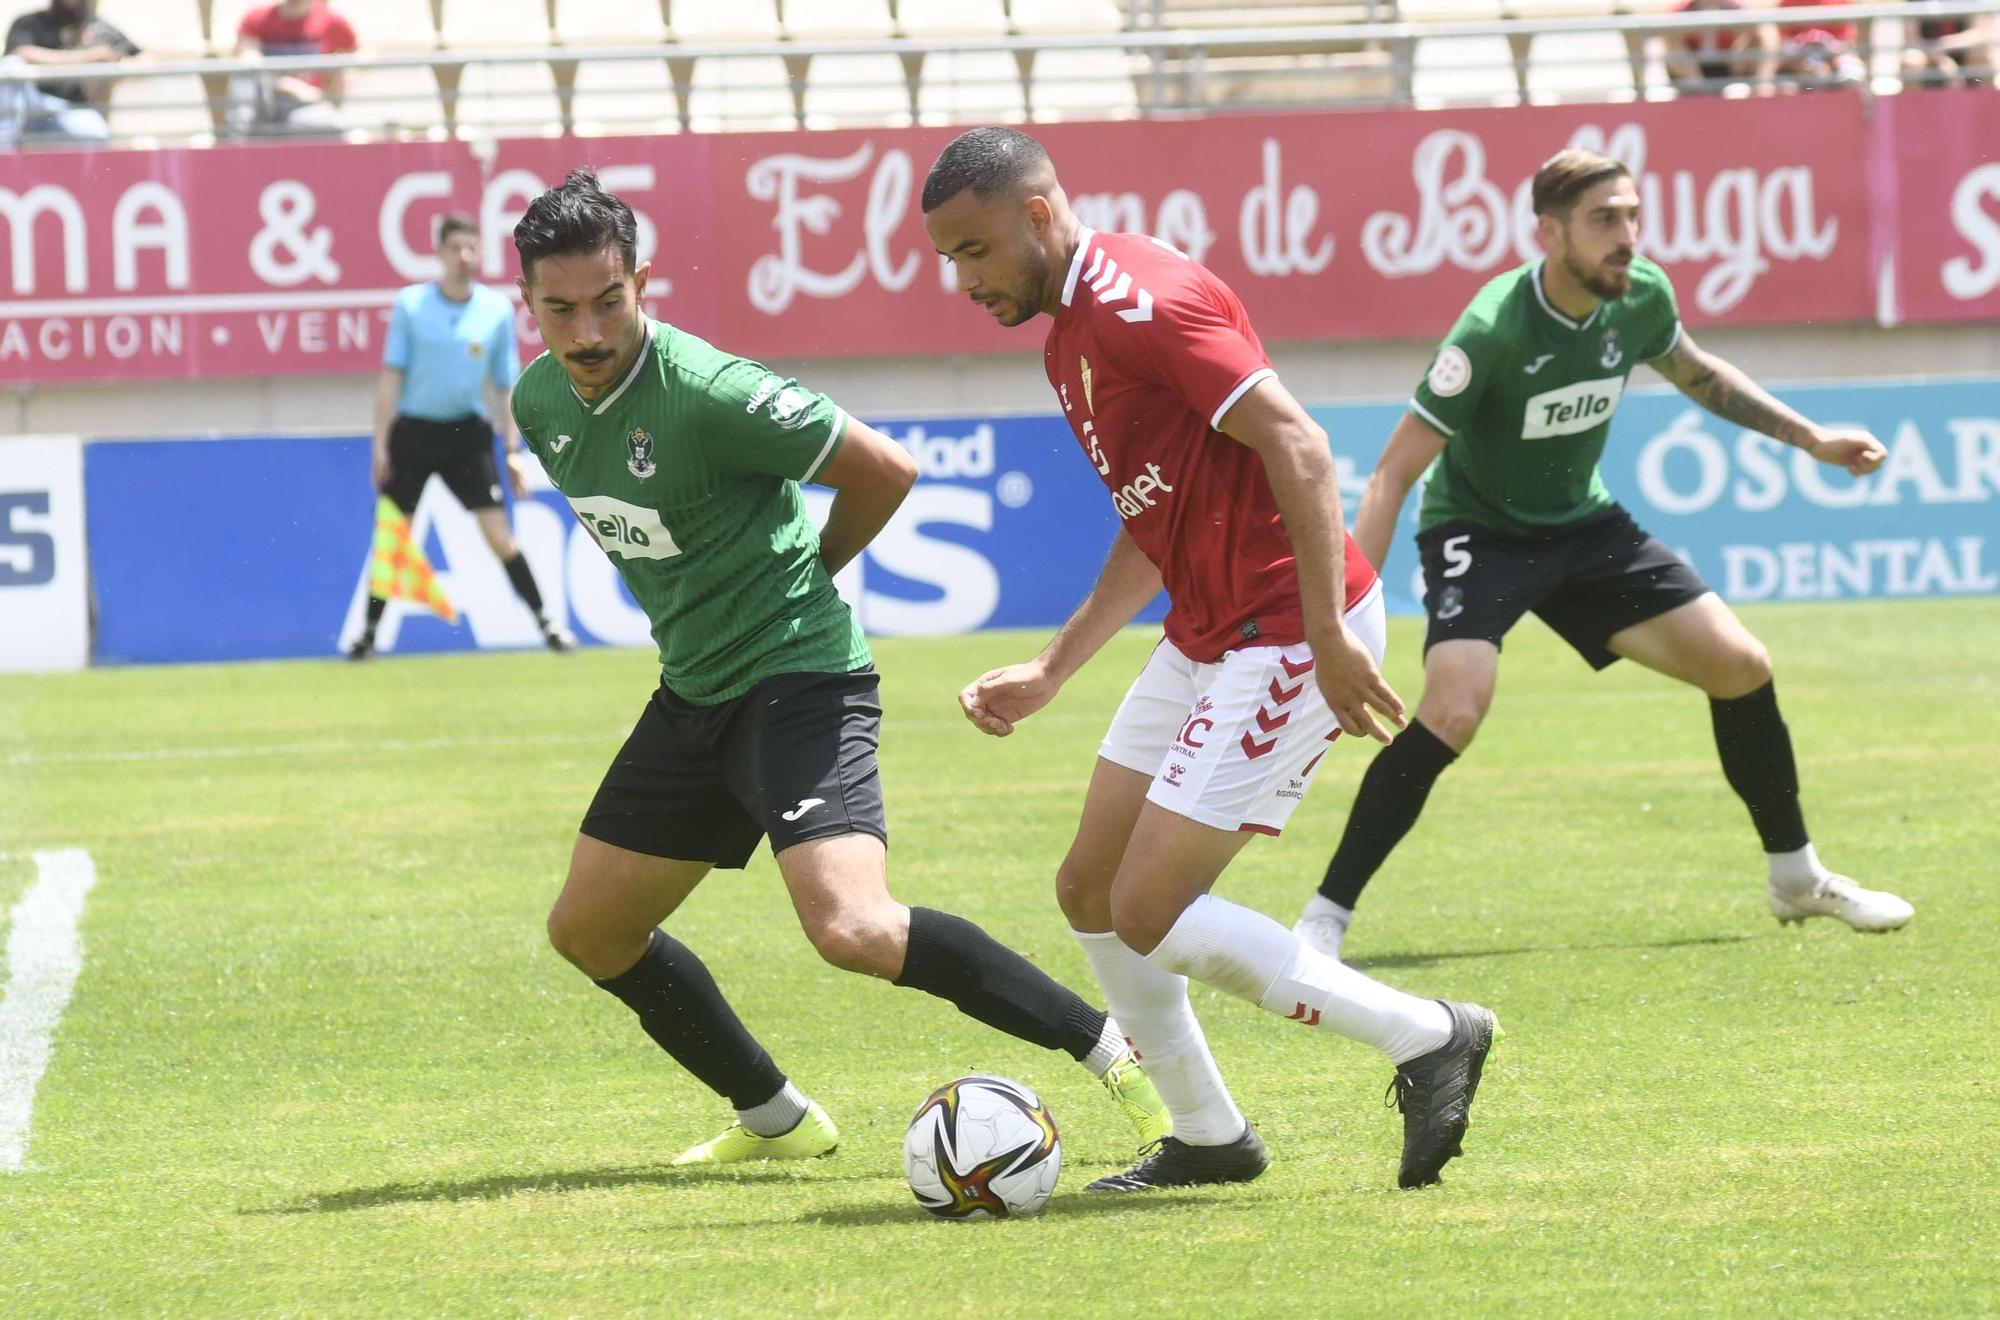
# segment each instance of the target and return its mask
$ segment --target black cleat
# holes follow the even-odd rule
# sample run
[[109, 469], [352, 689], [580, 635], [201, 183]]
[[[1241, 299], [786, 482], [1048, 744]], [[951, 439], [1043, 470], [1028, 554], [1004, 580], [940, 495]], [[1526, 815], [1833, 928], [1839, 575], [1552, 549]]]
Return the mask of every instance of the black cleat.
[[377, 652], [374, 636], [364, 634], [351, 644], [345, 653], [345, 658], [352, 661], [359, 661], [373, 658]]
[[1404, 1115], [1404, 1142], [1398, 1183], [1404, 1190], [1439, 1183], [1441, 1169], [1451, 1158], [1462, 1155], [1462, 1138], [1468, 1126], [1470, 1107], [1478, 1087], [1484, 1062], [1500, 1029], [1494, 1014], [1481, 1006], [1441, 1000], [1452, 1021], [1451, 1035], [1444, 1046], [1398, 1067], [1385, 1098]]
[[1189, 1145], [1170, 1135], [1141, 1148], [1141, 1158], [1126, 1171], [1101, 1178], [1089, 1184], [1087, 1190], [1108, 1191], [1137, 1191], [1157, 1187], [1177, 1187], [1252, 1181], [1268, 1167], [1269, 1157], [1253, 1126], [1246, 1125], [1244, 1135], [1225, 1145]]
[[543, 642], [552, 653], [565, 654], [574, 652], [578, 647], [573, 637], [558, 625], [544, 624], [542, 631]]

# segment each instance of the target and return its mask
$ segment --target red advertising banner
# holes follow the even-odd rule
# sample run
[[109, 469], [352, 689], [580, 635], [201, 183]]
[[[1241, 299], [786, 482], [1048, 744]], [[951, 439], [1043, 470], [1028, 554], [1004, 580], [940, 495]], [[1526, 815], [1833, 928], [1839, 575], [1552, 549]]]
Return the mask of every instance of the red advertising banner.
[[2000, 100], [1988, 88], [1908, 94], [1883, 100], [1886, 144], [1895, 168], [1894, 240], [1888, 247], [1894, 254], [1899, 318], [1908, 321], [1943, 321], [2000, 317]]
[[[640, 212], [642, 248], [654, 261], [652, 310], [734, 350], [770, 358], [1032, 351], [1033, 335], [1004, 331], [963, 301], [924, 234], [919, 201], [924, 175], [951, 129], [506, 141], [484, 158], [465, 144], [251, 146], [0, 155], [0, 384], [365, 371], [379, 363], [384, 315], [397, 287], [431, 277], [430, 225], [446, 209], [473, 212], [484, 227], [488, 280], [512, 280], [511, 227], [529, 198], [585, 161]], [[1038, 127], [1086, 224], [1152, 232], [1198, 257], [1239, 290], [1269, 341], [1440, 335], [1484, 280], [1537, 253], [1526, 188], [1536, 164], [1565, 144], [1604, 148], [1635, 168], [1645, 209], [1646, 249], [1672, 271], [1690, 324], [1860, 320], [1873, 314], [1865, 154], [1871, 140], [1859, 96], [1829, 94], [1750, 103], [1700, 98], [1671, 103], [1442, 112], [1384, 111]], [[1969, 160], [1979, 133], [1968, 128], [1954, 149]]]

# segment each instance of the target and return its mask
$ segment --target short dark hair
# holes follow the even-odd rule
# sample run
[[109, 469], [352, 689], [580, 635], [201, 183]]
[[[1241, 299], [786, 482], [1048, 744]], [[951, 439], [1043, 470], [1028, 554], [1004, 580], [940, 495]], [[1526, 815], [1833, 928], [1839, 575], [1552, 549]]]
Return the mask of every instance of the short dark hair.
[[1611, 178], [1630, 177], [1630, 172], [1624, 164], [1600, 153], [1581, 148], [1568, 148], [1549, 158], [1534, 175], [1531, 192], [1533, 211], [1538, 216], [1565, 216], [1580, 197], [1591, 188]]
[[594, 253], [616, 245], [629, 275], [637, 268], [637, 222], [631, 207], [617, 196], [603, 190], [593, 170], [583, 167], [571, 170], [561, 185], [544, 192], [532, 202], [512, 232], [524, 279], [532, 279], [533, 264], [542, 257]]
[[443, 215], [438, 222], [436, 242], [440, 248], [455, 234], [468, 233], [477, 238], [480, 234], [480, 225], [471, 215], [461, 212], [450, 212]]
[[1050, 161], [1046, 151], [1033, 137], [1012, 128], [994, 126], [969, 130], [950, 143], [929, 170], [920, 202], [926, 215], [968, 187], [982, 200], [1020, 188]]

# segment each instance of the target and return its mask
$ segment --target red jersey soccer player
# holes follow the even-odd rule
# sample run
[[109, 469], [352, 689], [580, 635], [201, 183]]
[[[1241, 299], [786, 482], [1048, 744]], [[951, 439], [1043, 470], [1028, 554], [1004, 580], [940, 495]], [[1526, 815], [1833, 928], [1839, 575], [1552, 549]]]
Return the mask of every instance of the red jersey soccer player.
[[1186, 995], [1190, 976], [1289, 1019], [1373, 1044], [1392, 1060], [1405, 1129], [1399, 1184], [1430, 1184], [1458, 1148], [1496, 1023], [1486, 1008], [1405, 995], [1310, 949], [1280, 923], [1208, 892], [1237, 851], [1255, 834], [1278, 834], [1340, 730], [1387, 739], [1373, 712], [1400, 723], [1402, 705], [1378, 673], [1384, 622], [1376, 574], [1345, 539], [1326, 436], [1278, 381], [1239, 301], [1219, 279], [1177, 250], [1142, 235], [1093, 233], [1076, 219], [1040, 144], [1011, 128], [979, 128], [956, 139], [933, 165], [922, 196], [928, 232], [971, 298], [1008, 326], [1048, 313], [1047, 370], [1077, 439], [1110, 492], [1122, 524], [1097, 585], [1037, 659], [985, 673], [960, 694], [964, 714], [984, 732], [1002, 737], [1039, 708], [1164, 586], [1172, 603], [1163, 640], [1129, 691], [1102, 744], [1075, 841], [1057, 876], [1058, 899], [1112, 1007], [1173, 1115], [1174, 1132], [1127, 1171], [1091, 1184], [1102, 1191], [1251, 1180], [1269, 1159], [1223, 1085]]

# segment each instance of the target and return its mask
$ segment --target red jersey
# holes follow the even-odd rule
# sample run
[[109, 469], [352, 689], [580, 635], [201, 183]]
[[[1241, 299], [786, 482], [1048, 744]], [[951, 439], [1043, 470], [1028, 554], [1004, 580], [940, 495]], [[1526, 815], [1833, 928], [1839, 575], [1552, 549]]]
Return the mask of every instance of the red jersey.
[[[1243, 644], [1286, 645], [1305, 640], [1294, 554], [1259, 454], [1215, 429], [1226, 412], [1259, 381], [1276, 375], [1240, 301], [1221, 279], [1169, 245], [1144, 235], [1098, 233], [1084, 229], [1045, 348], [1045, 368], [1079, 442], [1108, 488], [1126, 531], [1161, 572], [1171, 604], [1165, 635], [1186, 657], [1206, 663]], [[1345, 600], [1357, 602], [1377, 576], [1349, 537], [1345, 549]]]
[[[285, 17], [275, 4], [259, 7], [246, 12], [239, 25], [237, 38], [255, 40], [264, 55], [293, 56], [352, 53], [357, 49], [356, 34], [347, 20], [332, 12], [325, 3], [314, 3], [303, 17], [295, 19]], [[324, 86], [324, 73], [295, 75], [315, 86]]]
[[[1857, 28], [1853, 21], [1836, 21], [1830, 20], [1795, 26], [1788, 25], [1782, 29], [1782, 38], [1789, 43], [1824, 39], [1839, 43], [1851, 44], [1856, 40]], [[1845, 7], [1839, 0], [1777, 0], [1780, 8], [1822, 8], [1837, 9]]]

